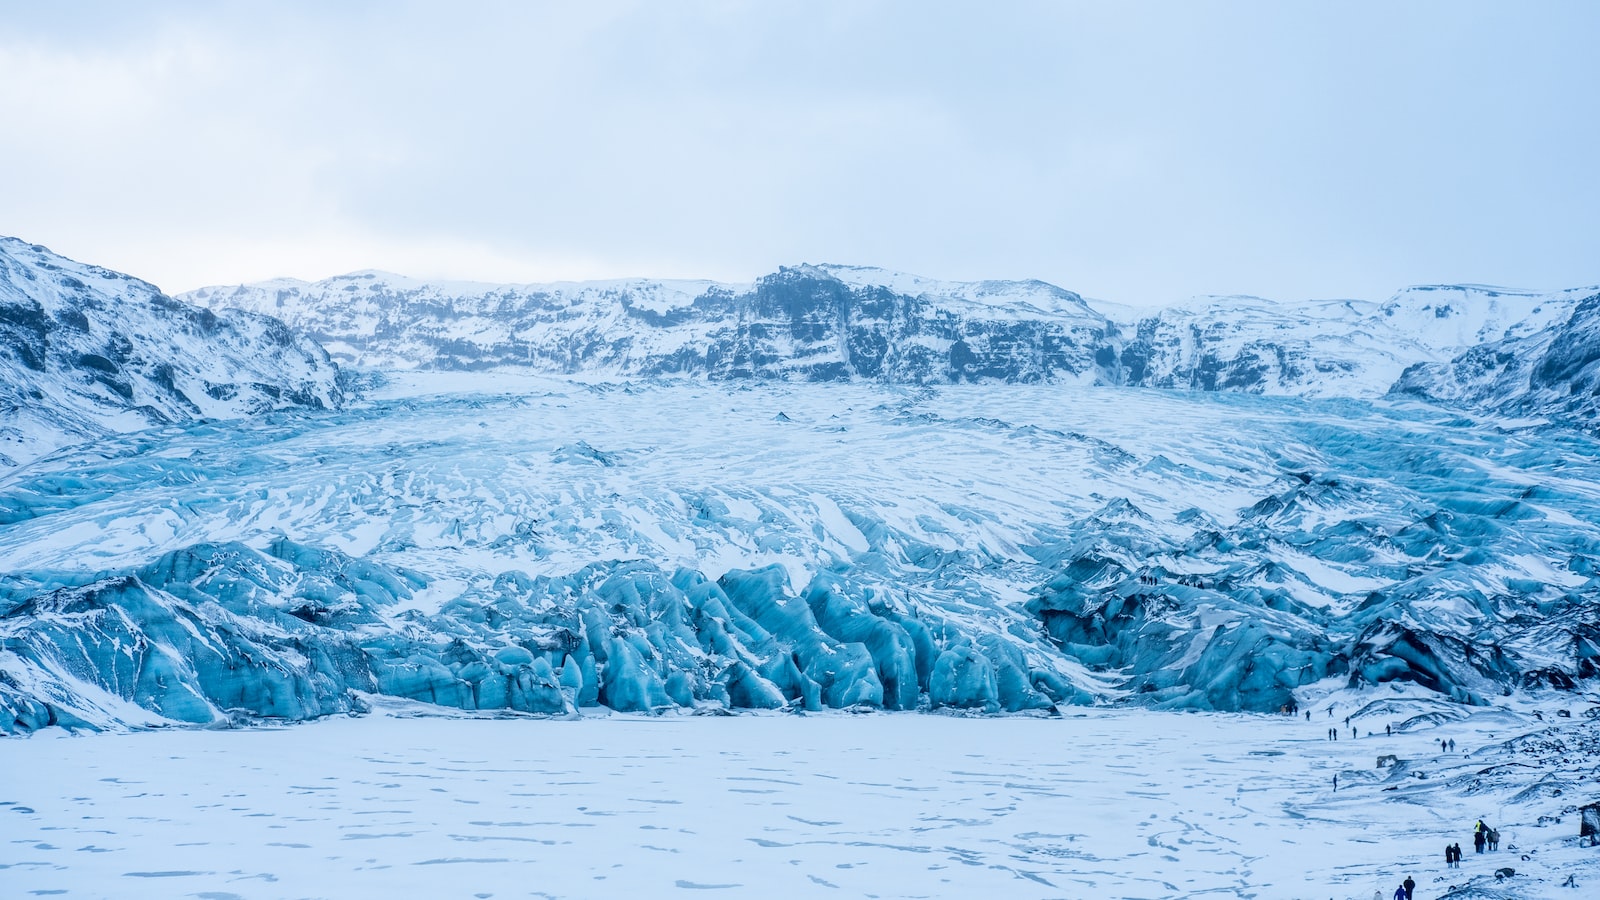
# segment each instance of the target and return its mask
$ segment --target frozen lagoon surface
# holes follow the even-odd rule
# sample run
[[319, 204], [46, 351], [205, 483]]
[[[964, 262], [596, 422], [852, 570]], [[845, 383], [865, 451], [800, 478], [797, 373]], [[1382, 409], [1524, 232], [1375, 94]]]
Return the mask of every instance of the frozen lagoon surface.
[[[1540, 822], [1538, 816], [1594, 790], [1598, 722], [1489, 710], [1386, 737], [1372, 707], [1356, 721], [1366, 737], [1328, 741], [1327, 728], [1357, 708], [1316, 706], [1311, 717], [1068, 709], [1063, 717], [972, 718], [904, 713], [688, 717], [603, 716], [569, 720], [415, 716], [421, 705], [389, 704], [375, 716], [331, 719], [289, 728], [227, 731], [164, 730], [69, 739], [58, 729], [0, 744], [0, 882], [5, 896], [264, 898], [489, 897], [1292, 897], [1387, 898], [1409, 873], [1420, 897], [1581, 897], [1600, 885], [1600, 849], [1577, 847], [1577, 817]], [[1502, 829], [1501, 852], [1474, 855], [1470, 827], [1480, 816]], [[1448, 840], [1463, 844], [1463, 868], [1446, 870], [1441, 850]], [[1398, 755], [1396, 769], [1375, 769], [1377, 755]], [[1501, 884], [1492, 873], [1504, 866], [1519, 873]], [[1438, 752], [1445, 737], [1457, 740], [1457, 754]]]

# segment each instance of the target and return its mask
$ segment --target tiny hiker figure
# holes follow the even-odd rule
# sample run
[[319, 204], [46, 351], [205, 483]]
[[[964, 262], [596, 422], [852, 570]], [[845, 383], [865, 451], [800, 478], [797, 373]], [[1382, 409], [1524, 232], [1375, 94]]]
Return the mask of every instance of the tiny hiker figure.
[[1402, 885], [1405, 895], [1405, 900], [1413, 900], [1413, 894], [1415, 886], [1414, 880], [1408, 875]]

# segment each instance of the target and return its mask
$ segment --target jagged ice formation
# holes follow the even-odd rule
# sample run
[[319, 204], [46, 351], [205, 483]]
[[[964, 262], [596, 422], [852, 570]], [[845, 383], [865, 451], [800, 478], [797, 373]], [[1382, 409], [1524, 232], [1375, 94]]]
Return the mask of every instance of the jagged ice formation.
[[1506, 433], [1424, 406], [1040, 386], [883, 387], [677, 383], [589, 385], [505, 377], [467, 393], [438, 393], [439, 376], [418, 376], [349, 411], [199, 423], [110, 438], [39, 461], [0, 482], [0, 721], [6, 728], [311, 716], [360, 708], [364, 693], [390, 694], [463, 708], [570, 714], [599, 703], [615, 709], [829, 707], [1027, 711], [1063, 703], [1132, 702], [1167, 708], [1270, 710], [1326, 677], [1357, 685], [1408, 680], [1469, 704], [1509, 689], [1592, 678], [1600, 655], [1594, 577], [1600, 553], [1595, 442], [1568, 431]]

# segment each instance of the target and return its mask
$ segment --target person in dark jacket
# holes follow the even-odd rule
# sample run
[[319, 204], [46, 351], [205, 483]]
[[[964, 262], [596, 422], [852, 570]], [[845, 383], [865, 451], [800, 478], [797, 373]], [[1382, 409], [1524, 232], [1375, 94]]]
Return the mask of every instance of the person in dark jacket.
[[1413, 894], [1415, 887], [1415, 882], [1409, 875], [1402, 884], [1405, 895], [1405, 900], [1413, 900]]
[[1474, 838], [1475, 851], [1480, 854], [1484, 852], [1486, 838], [1483, 831], [1475, 831]]

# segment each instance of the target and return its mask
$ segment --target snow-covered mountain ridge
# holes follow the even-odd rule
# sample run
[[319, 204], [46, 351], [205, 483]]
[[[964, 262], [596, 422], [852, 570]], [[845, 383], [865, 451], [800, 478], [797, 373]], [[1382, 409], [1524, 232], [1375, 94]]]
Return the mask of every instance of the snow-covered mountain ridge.
[[367, 271], [311, 284], [289, 282], [192, 292], [184, 297], [213, 308], [240, 308], [275, 316], [321, 342], [337, 360], [373, 367], [473, 370], [515, 367], [550, 373], [632, 377], [689, 374], [715, 378], [768, 377], [806, 381], [877, 380], [898, 383], [951, 382], [969, 380], [1039, 381], [1098, 377], [1096, 355], [1109, 339], [1111, 324], [1069, 292], [1035, 282], [946, 285], [900, 277], [889, 280], [915, 295], [872, 283], [882, 279], [874, 269], [802, 266], [784, 269], [748, 285], [636, 280], [526, 286], [434, 285]]
[[673, 374], [821, 381], [864, 379], [894, 383], [939, 384], [967, 381], [1072, 382], [1302, 396], [1382, 397], [1411, 365], [1441, 363], [1484, 343], [1524, 338], [1561, 325], [1591, 288], [1543, 293], [1476, 286], [1418, 286], [1380, 303], [1353, 300], [1279, 303], [1248, 297], [1203, 298], [1172, 308], [1143, 312], [1087, 301], [1077, 294], [1037, 281], [944, 282], [872, 268], [830, 265], [790, 267], [746, 285], [638, 280], [538, 285], [432, 284], [378, 272], [364, 272], [313, 283], [285, 280], [245, 286], [202, 289], [183, 296], [211, 308], [239, 308], [279, 317], [320, 341], [341, 361], [367, 366], [457, 370], [516, 368], [551, 373], [633, 377]]
[[231, 418], [290, 407], [333, 408], [344, 401], [336, 369], [320, 347], [269, 318], [243, 311], [213, 311], [170, 298], [148, 283], [102, 268], [76, 262], [13, 238], [0, 237], [0, 470], [67, 444], [114, 433], [203, 418]]

